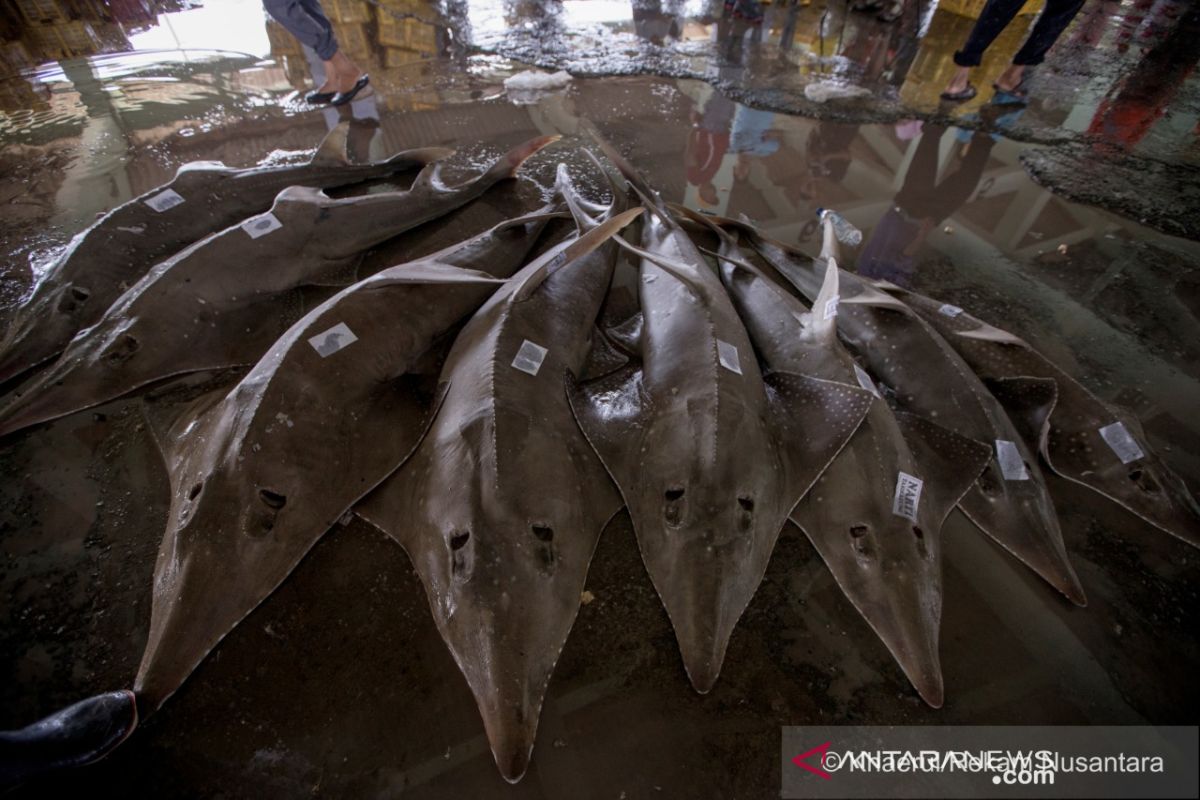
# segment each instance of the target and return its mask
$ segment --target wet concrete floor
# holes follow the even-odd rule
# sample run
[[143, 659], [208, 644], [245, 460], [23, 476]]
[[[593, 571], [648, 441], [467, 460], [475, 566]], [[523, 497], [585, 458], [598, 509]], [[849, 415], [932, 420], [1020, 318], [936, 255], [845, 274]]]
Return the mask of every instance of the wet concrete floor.
[[[771, 797], [780, 791], [779, 725], [808, 723], [1195, 723], [1197, 692], [1197, 553], [1078, 486], [1050, 479], [1069, 551], [1090, 598], [1088, 608], [1073, 608], [954, 513], [944, 529], [946, 585], [942, 651], [947, 703], [940, 711], [926, 708], [796, 529], [785, 531], [763, 584], [733, 637], [721, 679], [707, 697], [689, 689], [667, 619], [640, 562], [627, 516], [619, 515], [603, 536], [587, 582], [590, 593], [550, 685], [532, 765], [522, 784], [507, 786], [494, 768], [471, 695], [433, 627], [422, 589], [402, 550], [362, 522], [333, 529], [287, 582], [222, 643], [175, 696], [109, 760], [17, 793], [225, 796]], [[536, 157], [523, 185], [494, 193], [465, 215], [478, 228], [537, 199], [560, 158], [580, 168], [578, 125], [589, 118], [670, 198], [704, 210], [749, 215], [776, 236], [815, 251], [815, 207], [839, 208], [867, 234], [856, 267], [949, 301], [1028, 339], [1096, 393], [1137, 411], [1153, 444], [1194, 488], [1200, 485], [1200, 245], [1092, 204], [1073, 203], [1031, 181], [1027, 162], [1094, 143], [1075, 114], [974, 103], [956, 120], [911, 108], [907, 77], [880, 101], [881, 123], [843, 113], [797, 117], [735, 102], [711, 86], [722, 61], [703, 9], [684, 8], [678, 21], [621, 12], [614, 3], [564, 2], [559, 16], [467, 2], [464, 9], [391, 5], [413, 23], [396, 33], [365, 3], [339, 2], [341, 39], [370, 68], [379, 92], [342, 113], [358, 118], [351, 144], [360, 157], [379, 157], [408, 146], [454, 145], [460, 175], [535, 133], [563, 132], [565, 145]], [[304, 158], [340, 115], [303, 108], [296, 95], [313, 80], [301, 52], [250, 4], [210, 2], [126, 37], [136, 52], [63, 61], [6, 81], [0, 125], [0, 248], [5, 260], [0, 308], [14, 305], [43, 261], [98, 213], [163, 182], [185, 161], [222, 160], [233, 166]], [[131, 683], [147, 632], [151, 575], [166, 511], [166, 478], [137, 400], [112, 403], [0, 442], [0, 727], [15, 727], [80, 697]], [[659, 59], [690, 58], [690, 75], [576, 78], [568, 88], [518, 103], [504, 93], [503, 79], [524, 66], [495, 54], [556, 40], [554, 53], [586, 62], [596, 25], [610, 25], [609, 47], [653, 48]], [[801, 85], [823, 69], [851, 73], [861, 62], [822, 47], [872, 23], [851, 16], [838, 34], [840, 8], [797, 7], [793, 49], [781, 48], [779, 26], [767, 26], [762, 46], [806, 53]], [[1191, 100], [1152, 125], [1120, 155], [1187, 169], [1196, 157]], [[970, 27], [936, 8], [919, 47], [954, 48], [954, 33], [933, 41], [937, 26]], [[1080, 19], [1067, 36], [1114, 36], [1124, 22]], [[1174, 29], [1166, 20], [1149, 44], [1135, 36], [1123, 52], [1150, 50]], [[1076, 75], [1095, 97], [1109, 96], [1085, 64]], [[376, 265], [400, 259], [403, 238], [370, 257]], [[526, 37], [504, 14], [556, 32]], [[906, 73], [941, 80], [917, 55]], [[640, 50], [627, 56], [639, 73], [656, 64]], [[1128, 213], [1130, 204], [1107, 195], [1102, 205]]]

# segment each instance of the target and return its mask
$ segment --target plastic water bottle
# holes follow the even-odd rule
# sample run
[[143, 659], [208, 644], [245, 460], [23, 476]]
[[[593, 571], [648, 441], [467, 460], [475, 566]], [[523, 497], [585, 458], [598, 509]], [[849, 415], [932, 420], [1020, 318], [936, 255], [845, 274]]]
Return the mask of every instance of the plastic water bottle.
[[843, 244], [853, 247], [859, 246], [863, 238], [862, 232], [837, 212], [829, 209], [819, 208], [816, 213], [821, 220], [828, 218], [832, 223], [837, 240]]

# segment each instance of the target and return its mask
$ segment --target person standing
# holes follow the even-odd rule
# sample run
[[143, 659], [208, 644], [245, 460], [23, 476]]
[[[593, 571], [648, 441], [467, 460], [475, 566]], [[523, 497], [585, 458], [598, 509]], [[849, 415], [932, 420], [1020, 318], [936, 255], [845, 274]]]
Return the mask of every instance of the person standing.
[[265, 10], [303, 44], [312, 49], [323, 62], [325, 77], [324, 84], [305, 96], [306, 101], [313, 104], [342, 105], [369, 92], [369, 76], [356, 65], [339, 47], [335, 37], [332, 25], [324, 13], [319, 0], [262, 0]]
[[[1046, 0], [1046, 4], [1024, 44], [1014, 57], [1010, 65], [994, 84], [996, 90], [1023, 100], [1026, 95], [1023, 85], [1026, 68], [1042, 63], [1047, 52], [1083, 6], [1085, 0]], [[980, 65], [984, 52], [1017, 15], [1026, 0], [988, 0], [963, 49], [954, 53], [954, 61], [958, 69], [940, 96], [944, 101], [963, 102], [975, 97], [977, 90], [969, 81], [970, 68]]]

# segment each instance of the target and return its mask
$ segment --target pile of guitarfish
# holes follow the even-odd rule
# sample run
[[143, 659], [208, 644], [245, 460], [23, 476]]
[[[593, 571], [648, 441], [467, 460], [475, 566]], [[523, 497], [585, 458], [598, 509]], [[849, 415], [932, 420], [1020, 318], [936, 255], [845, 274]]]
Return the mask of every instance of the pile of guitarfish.
[[[1042, 468], [1082, 483], [1193, 546], [1200, 544], [1200, 510], [1185, 485], [1153, 454], [1136, 419], [1099, 399], [1020, 339], [950, 305], [839, 270], [834, 229], [827, 219], [822, 254], [811, 261], [742, 220], [718, 219], [666, 204], [619, 154], [594, 136], [629, 188], [596, 163], [613, 187], [607, 206], [585, 198], [560, 164], [552, 203], [453, 242], [428, 234], [453, 212], [480, 197], [557, 137], [524, 142], [473, 179], [447, 187], [438, 164], [450, 151], [427, 147], [364, 166], [344, 163], [344, 130], [337, 129], [308, 165], [235, 170], [212, 164], [188, 165], [168, 184], [115, 209], [74, 240], [21, 307], [0, 348], [0, 377], [19, 384], [0, 406], [0, 434], [5, 435], [194, 373], [242, 367], [237, 383], [202, 397], [175, 419], [149, 408], [171, 481], [170, 511], [155, 573], [149, 638], [132, 690], [99, 695], [0, 740], [0, 779], [10, 782], [105, 755], [173, 694], [222, 638], [278, 587], [329, 528], [352, 511], [402, 544], [421, 576], [436, 623], [475, 696], [499, 771], [516, 782], [528, 767], [546, 687], [577, 613], [592, 554], [609, 519], [627, 508], [647, 570], [674, 627], [686, 672], [697, 691], [707, 692], [718, 678], [730, 635], [761, 581], [776, 541], [788, 519], [805, 532], [843, 590], [929, 705], [940, 707], [941, 527], [953, 507], [1072, 602], [1084, 605], [1084, 592], [1067, 555]], [[640, 309], [616, 321], [609, 298], [616, 265], [629, 257], [637, 269]], [[332, 199], [322, 190], [419, 169], [409, 189]], [[401, 243], [403, 262], [363, 276], [363, 253], [389, 239]], [[620, 236], [637, 219], [639, 237]]]

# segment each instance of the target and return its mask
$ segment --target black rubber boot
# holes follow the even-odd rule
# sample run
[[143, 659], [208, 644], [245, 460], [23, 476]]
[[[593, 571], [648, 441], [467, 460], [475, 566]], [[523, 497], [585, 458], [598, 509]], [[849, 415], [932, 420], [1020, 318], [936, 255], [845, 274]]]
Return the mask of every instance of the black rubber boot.
[[108, 754], [130, 735], [137, 725], [138, 717], [135, 696], [131, 691], [124, 690], [99, 695], [83, 700], [20, 730], [0, 732], [0, 792], [41, 775], [58, 770], [92, 763]]

